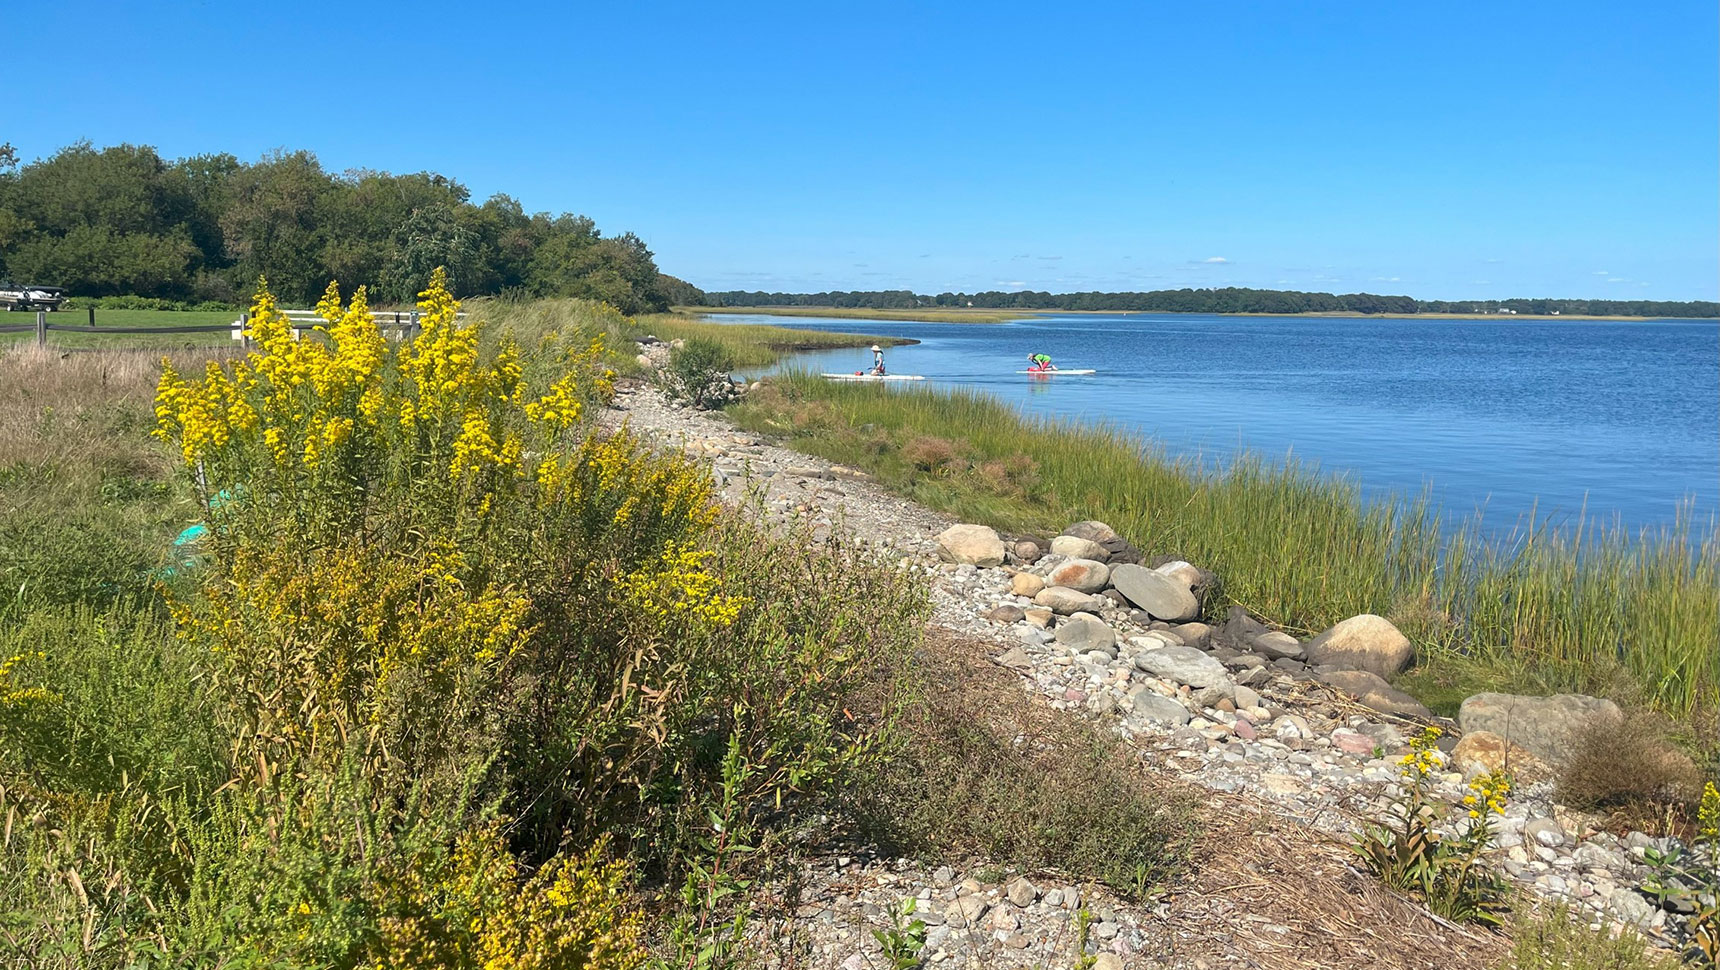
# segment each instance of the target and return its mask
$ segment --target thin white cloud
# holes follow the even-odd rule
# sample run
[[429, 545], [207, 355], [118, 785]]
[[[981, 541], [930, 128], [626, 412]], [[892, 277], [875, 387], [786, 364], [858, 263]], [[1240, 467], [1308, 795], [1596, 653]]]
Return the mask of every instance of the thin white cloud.
[[1610, 271], [1604, 270], [1597, 271], [1593, 271], [1592, 275], [1601, 276], [1607, 276], [1611, 275]]
[[1215, 256], [1199, 261], [1206, 264], [1226, 264], [1230, 262], [1227, 258], [1220, 256]]
[[1377, 276], [1372, 278], [1373, 281], [1394, 282], [1401, 282], [1401, 277], [1387, 277]]
[[1007, 287], [1023, 287], [1026, 285], [1024, 281], [996, 281], [995, 285]]
[[1629, 278], [1613, 277], [1606, 280], [1609, 283], [1625, 283], [1632, 282]]

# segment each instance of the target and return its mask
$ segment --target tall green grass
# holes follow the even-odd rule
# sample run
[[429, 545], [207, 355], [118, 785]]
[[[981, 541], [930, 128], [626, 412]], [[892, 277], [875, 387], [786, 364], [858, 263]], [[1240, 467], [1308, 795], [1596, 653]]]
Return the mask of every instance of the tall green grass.
[[1486, 668], [1470, 678], [1546, 688], [1619, 691], [1621, 675], [1639, 700], [1682, 718], [1712, 717], [1720, 687], [1720, 536], [1712, 522], [1640, 532], [1582, 522], [1561, 531], [1529, 525], [1508, 536], [1485, 541], [1476, 522], [1447, 523], [1424, 495], [1369, 500], [1351, 480], [1327, 476], [1311, 465], [1245, 456], [1218, 470], [1168, 456], [1120, 430], [1030, 417], [979, 393], [918, 388], [896, 390], [826, 382], [794, 374], [730, 411], [745, 428], [785, 433], [798, 450], [867, 468], [917, 500], [959, 516], [1017, 530], [1054, 530], [1076, 519], [1101, 518], [1152, 554], [1172, 554], [1218, 571], [1228, 600], [1292, 628], [1311, 633], [1358, 612], [1387, 615], [1417, 641], [1431, 663]]

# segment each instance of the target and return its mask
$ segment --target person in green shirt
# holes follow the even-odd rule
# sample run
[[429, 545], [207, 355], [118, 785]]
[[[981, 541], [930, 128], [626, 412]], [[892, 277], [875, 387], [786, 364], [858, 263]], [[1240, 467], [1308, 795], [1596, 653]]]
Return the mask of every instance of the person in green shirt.
[[1055, 370], [1052, 360], [1049, 356], [1042, 353], [1036, 353], [1028, 356], [1031, 370]]

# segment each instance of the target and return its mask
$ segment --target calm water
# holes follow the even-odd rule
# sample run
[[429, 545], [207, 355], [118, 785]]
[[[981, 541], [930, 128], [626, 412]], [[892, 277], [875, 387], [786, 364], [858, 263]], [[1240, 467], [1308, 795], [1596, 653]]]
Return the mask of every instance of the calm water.
[[[1720, 511], [1720, 321], [1647, 322], [1273, 318], [1187, 315], [1045, 316], [999, 326], [727, 315], [713, 319], [911, 337], [923, 343], [886, 351], [891, 373], [926, 375], [931, 383], [978, 388], [1036, 414], [1112, 423], [1151, 439], [1170, 452], [1220, 462], [1243, 448], [1272, 458], [1290, 454], [1359, 480], [1370, 493], [1415, 492], [1429, 484], [1448, 514], [1481, 510], [1490, 529], [1509, 528], [1539, 503], [1539, 521], [1567, 522], [1586, 504], [1591, 517], [1617, 515], [1630, 527], [1671, 523], [1680, 501], [1689, 497], [1702, 521]], [[849, 373], [869, 365], [868, 351], [846, 350], [801, 355], [793, 365]], [[1033, 351], [1050, 354], [1061, 368], [1097, 368], [1096, 376], [1041, 379], [1017, 374]]]

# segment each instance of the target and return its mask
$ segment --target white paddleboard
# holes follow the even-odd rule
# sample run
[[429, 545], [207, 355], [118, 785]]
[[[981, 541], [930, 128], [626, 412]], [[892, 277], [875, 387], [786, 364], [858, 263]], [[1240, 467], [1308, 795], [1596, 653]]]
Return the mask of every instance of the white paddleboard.
[[1018, 374], [1026, 374], [1043, 376], [1062, 375], [1093, 375], [1097, 371], [1093, 369], [1058, 369], [1054, 370], [1029, 370], [1017, 371]]
[[821, 375], [826, 379], [844, 381], [921, 381], [927, 379], [922, 375], [892, 375], [844, 374], [826, 373]]

